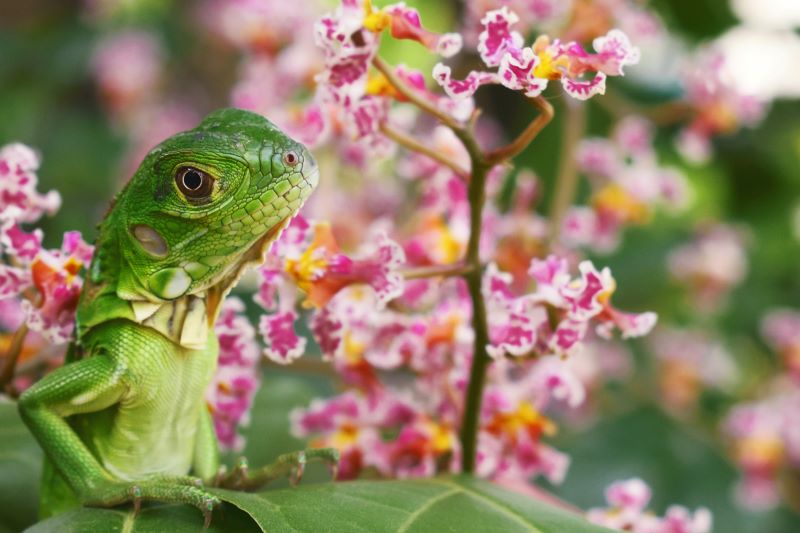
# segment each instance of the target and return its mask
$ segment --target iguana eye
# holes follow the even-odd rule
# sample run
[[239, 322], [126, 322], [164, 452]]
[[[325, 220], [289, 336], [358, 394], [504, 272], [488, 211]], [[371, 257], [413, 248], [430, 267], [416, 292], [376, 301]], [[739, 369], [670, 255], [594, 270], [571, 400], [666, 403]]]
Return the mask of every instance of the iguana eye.
[[296, 152], [292, 151], [287, 151], [283, 156], [283, 162], [287, 165], [292, 167], [299, 163], [299, 157]]
[[177, 170], [175, 180], [179, 190], [184, 196], [190, 199], [204, 199], [210, 197], [213, 190], [214, 179], [205, 172], [193, 167], [184, 167]]

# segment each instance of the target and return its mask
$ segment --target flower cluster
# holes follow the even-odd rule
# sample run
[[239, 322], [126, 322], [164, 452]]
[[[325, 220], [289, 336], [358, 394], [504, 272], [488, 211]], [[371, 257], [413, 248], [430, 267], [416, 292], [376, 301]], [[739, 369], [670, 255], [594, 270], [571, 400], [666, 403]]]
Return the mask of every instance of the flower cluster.
[[129, 177], [150, 149], [165, 138], [176, 133], [193, 127], [199, 118], [198, 114], [179, 98], [171, 99], [163, 94], [162, 88], [166, 72], [164, 47], [154, 33], [140, 29], [129, 29], [111, 34], [100, 41], [94, 52], [91, 65], [94, 78], [103, 103], [113, 125], [127, 135], [131, 141], [129, 151], [124, 158], [121, 173], [121, 181]]
[[731, 391], [738, 381], [738, 370], [731, 355], [719, 341], [711, 338], [706, 332], [665, 327], [656, 330], [649, 338], [650, 347], [657, 360], [657, 375], [662, 404], [677, 416], [684, 416], [696, 408], [701, 393], [706, 389], [715, 389], [725, 391]]
[[635, 478], [613, 483], [606, 488], [605, 493], [608, 508], [595, 508], [588, 511], [587, 518], [593, 523], [617, 530], [638, 533], [710, 533], [712, 529], [712, 515], [707, 508], [699, 508], [693, 512], [681, 505], [671, 505], [662, 518], [647, 511], [647, 506], [651, 498], [651, 489], [641, 479]]
[[685, 91], [684, 101], [690, 106], [692, 117], [687, 126], [682, 130], [678, 139], [678, 147], [686, 158], [695, 161], [705, 161], [711, 156], [711, 140], [715, 135], [731, 133], [743, 126], [755, 126], [764, 118], [766, 110], [766, 104], [754, 96], [743, 93], [728, 76], [725, 70], [725, 65], [728, 60], [721, 52], [711, 48], [699, 50], [685, 68], [682, 78]]
[[586, 0], [565, 2], [560, 0], [475, 0], [467, 3], [466, 34], [470, 37], [468, 41], [477, 40], [477, 35], [480, 30], [480, 20], [486, 12], [506, 6], [520, 17], [520, 33], [528, 34], [535, 30], [557, 29], [563, 39], [586, 42], [606, 33], [613, 28], [619, 28], [639, 41], [660, 36], [664, 31], [663, 25], [658, 15], [635, 0]]
[[789, 309], [779, 309], [771, 312], [764, 317], [761, 328], [763, 337], [773, 350], [781, 357], [783, 365], [790, 377], [800, 383], [800, 312]]
[[703, 227], [696, 234], [691, 242], [678, 247], [670, 252], [668, 259], [669, 270], [674, 279], [687, 288], [693, 301], [698, 308], [705, 311], [711, 311], [720, 307], [724, 304], [728, 293], [744, 279], [749, 269], [744, 237], [740, 231], [730, 226], [719, 224]]
[[[351, 478], [367, 467], [387, 476], [425, 475], [456, 469], [460, 450], [456, 439], [472, 355], [474, 336], [470, 324], [469, 301], [463, 281], [455, 279], [437, 283], [427, 280], [405, 282], [403, 293], [388, 304], [381, 300], [380, 286], [350, 285], [340, 289], [310, 321], [315, 340], [351, 391], [325, 401], [319, 401], [293, 415], [295, 433], [312, 438], [314, 445], [338, 447], [348, 459], [341, 476]], [[644, 335], [655, 322], [654, 314], [631, 315], [615, 310], [608, 302], [615, 285], [608, 270], [597, 271], [588, 261], [580, 266], [581, 278], [571, 278], [565, 260], [555, 257], [532, 262], [529, 279], [537, 282], [534, 293], [514, 295], [510, 276], [490, 264], [483, 280], [490, 321], [490, 353], [495, 359], [488, 373], [481, 411], [477, 471], [486, 477], [527, 479], [540, 474], [557, 483], [565, 476], [568, 458], [541, 441], [556, 431], [556, 424], [542, 413], [556, 403], [573, 409], [585, 402], [585, 385], [562, 356], [578, 353], [591, 323], [605, 336], [616, 326], [626, 336]], [[388, 369], [413, 379], [404, 385], [383, 375]], [[402, 398], [402, 410], [396, 403]]]
[[580, 170], [589, 176], [593, 189], [589, 206], [573, 206], [565, 217], [561, 234], [565, 244], [572, 246], [588, 246], [600, 251], [611, 251], [618, 245], [621, 230], [628, 225], [643, 224], [651, 219], [654, 209], [660, 205], [675, 209], [685, 206], [688, 199], [688, 187], [685, 177], [676, 169], [659, 166], [653, 144], [653, 125], [643, 118], [631, 116], [619, 121], [612, 134], [612, 139], [592, 138], [583, 140], [578, 149], [577, 158]]
[[585, 100], [597, 94], [605, 94], [606, 76], [623, 76], [624, 66], [638, 64], [640, 54], [638, 48], [633, 46], [625, 33], [617, 29], [610, 30], [606, 35], [598, 37], [593, 41], [594, 54], [588, 53], [577, 41], [561, 42], [542, 35], [530, 46], [524, 46], [523, 36], [512, 28], [520, 18], [506, 7], [487, 12], [481, 20], [483, 31], [479, 34], [478, 51], [487, 68], [497, 68], [497, 72], [473, 71], [465, 78], [460, 80], [451, 78], [451, 68], [440, 63], [434, 68], [433, 77], [453, 99], [472, 96], [479, 87], [486, 84], [500, 84], [512, 90], [521, 91], [528, 97], [538, 97], [548, 85], [549, 80], [559, 80], [567, 94], [579, 100]]
[[798, 325], [800, 321], [800, 313], [790, 309], [778, 309], [767, 313], [762, 322], [762, 333], [767, 343], [782, 357], [784, 374], [779, 374], [768, 382], [758, 398], [736, 405], [728, 414], [723, 426], [723, 431], [729, 438], [732, 457], [742, 471], [742, 478], [737, 487], [736, 494], [739, 502], [747, 508], [761, 510], [773, 507], [781, 501], [780, 478], [785, 471], [797, 471], [800, 467], [800, 436], [795, 421], [797, 411], [800, 407], [800, 382], [797, 371]]
[[48, 251], [42, 247], [43, 233], [38, 229], [28, 232], [21, 225], [36, 222], [44, 213], [53, 214], [60, 206], [60, 196], [52, 191], [44, 195], [37, 192], [39, 158], [31, 148], [21, 144], [11, 144], [0, 148], [0, 252], [5, 260], [0, 265], [0, 299], [12, 299], [18, 302], [28, 328], [40, 334], [48, 341], [54, 344], [64, 343], [70, 338], [74, 324], [74, 314], [82, 285], [81, 270], [91, 262], [93, 248], [84, 242], [79, 232], [66, 232], [61, 249]]
[[559, 355], [569, 355], [580, 347], [591, 322], [596, 322], [596, 333], [608, 338], [616, 327], [624, 338], [646, 335], [656, 323], [655, 313], [631, 314], [621, 312], [610, 305], [610, 298], [617, 286], [608, 268], [598, 271], [590, 261], [584, 261], [579, 266], [581, 277], [576, 279], [570, 278], [567, 260], [551, 255], [544, 260], [533, 259], [528, 273], [536, 283], [536, 291], [520, 296], [515, 295], [511, 289], [512, 276], [498, 271], [495, 266], [490, 264], [484, 279], [484, 291], [490, 318], [490, 340], [489, 353], [495, 357], [510, 355], [516, 356], [553, 353]]
[[[317, 88], [317, 108], [327, 109], [332, 116], [321, 115], [328, 121], [339, 122], [350, 139], [363, 140], [373, 145], [380, 142], [378, 134], [381, 127], [388, 119], [391, 99], [403, 100], [403, 96], [390, 86], [383, 75], [370, 76], [370, 68], [378, 49], [382, 32], [388, 29], [393, 38], [413, 40], [447, 58], [461, 49], [461, 37], [457, 34], [438, 35], [427, 30], [422, 26], [418, 12], [402, 3], [392, 4], [380, 10], [373, 8], [369, 0], [351, 0], [342, 2], [335, 12], [324, 16], [315, 26], [315, 42], [324, 53], [324, 69], [316, 76]], [[400, 65], [395, 71], [405, 82], [419, 90], [435, 103], [446, 109], [448, 105], [444, 100], [425, 90], [424, 78], [421, 73]]]
[[244, 446], [244, 439], [238, 432], [239, 428], [248, 424], [250, 408], [259, 385], [258, 373], [260, 358], [260, 349], [256, 340], [255, 331], [248, 319], [243, 313], [245, 309], [244, 303], [236, 297], [229, 297], [225, 301], [215, 326], [215, 330], [219, 343], [218, 368], [209, 386], [206, 396], [209, 409], [211, 413], [220, 445], [225, 450], [240, 451]]
[[765, 396], [758, 400], [738, 405], [730, 411], [723, 425], [724, 432], [731, 441], [731, 452], [734, 460], [742, 472], [742, 479], [737, 488], [736, 494], [739, 502], [745, 507], [753, 509], [765, 509], [773, 507], [780, 502], [779, 479], [784, 470], [800, 470], [800, 433], [797, 428], [796, 415], [800, 406], [800, 390], [795, 382], [778, 379]]

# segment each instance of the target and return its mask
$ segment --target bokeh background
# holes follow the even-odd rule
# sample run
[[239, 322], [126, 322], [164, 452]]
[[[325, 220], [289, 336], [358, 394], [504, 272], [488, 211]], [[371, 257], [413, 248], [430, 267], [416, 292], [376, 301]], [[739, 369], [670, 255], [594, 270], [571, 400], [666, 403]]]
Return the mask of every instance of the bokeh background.
[[[584, 509], [602, 503], [602, 489], [613, 480], [634, 476], [643, 477], [654, 489], [653, 508], [662, 511], [668, 503], [710, 507], [715, 516], [715, 531], [800, 532], [800, 475], [786, 482], [797, 509], [784, 504], [770, 511], [750, 512], [737, 506], [732, 496], [738, 473], [716, 428], [722, 415], [735, 401], [752, 395], [782, 365], [760, 334], [761, 319], [771, 308], [800, 308], [800, 86], [800, 3], [792, 0], [659, 0], [649, 3], [662, 17], [668, 29], [688, 46], [716, 39], [742, 60], [735, 65], [736, 80], [773, 102], [762, 124], [714, 139], [714, 157], [706, 163], [688, 163], [674, 148], [675, 127], [660, 128], [657, 143], [660, 159], [683, 170], [696, 193], [690, 208], [681, 214], [660, 215], [647, 226], [630, 229], [615, 253], [593, 257], [597, 264], [609, 265], [621, 284], [614, 301], [622, 309], [653, 309], [675, 326], [691, 325], [710, 332], [738, 369], [736, 388], [695, 389], [697, 398], [690, 409], [665, 409], [667, 388], [662, 371], [647, 341], [631, 343], [636, 367], [626, 378], [607, 385], [598, 396], [599, 416], [563, 426], [553, 444], [573, 458], [565, 483], [550, 490]], [[32, 0], [0, 3], [0, 145], [17, 140], [37, 148], [43, 156], [39, 190], [58, 189], [64, 204], [57, 216], [42, 220], [47, 246], [57, 246], [64, 231], [78, 229], [90, 240], [111, 198], [130, 175], [143, 151], [171, 132], [170, 128], [230, 103], [230, 91], [240, 74], [241, 58], [235, 47], [226, 46], [205, 27], [197, 3], [185, 1], [131, 0], [93, 2]], [[98, 85], [96, 59], [106, 40], [133, 27], [153, 33], [160, 44], [165, 73], [159, 80], [159, 91], [170, 96], [153, 114], [134, 127], [124, 127], [108, 113], [108, 102]], [[689, 240], [695, 230], [719, 220], [738, 227], [746, 254], [746, 274], [716, 312], [697, 314], [697, 302], [671, 278], [668, 268], [668, 252]], [[296, 369], [265, 368], [265, 381], [254, 407], [246, 453], [255, 465], [303, 445], [288, 434], [288, 410], [334, 390], [328, 379], [301, 365]], [[680, 52], [676, 48], [642, 59], [643, 67], [630, 69], [631, 83], [619, 84], [617, 97], [645, 106], [669, 101], [681, 90], [663, 55]], [[29, 470], [11, 471], [0, 489], [0, 530], [28, 525], [35, 510], [36, 479]], [[546, 197], [557, 170], [561, 123], [556, 121], [519, 160], [542, 177]], [[530, 114], [521, 99], [499, 89], [483, 92], [480, 102], [506, 131], [519, 131]], [[448, 31], [463, 11], [460, 1], [413, 1], [432, 30]], [[384, 55], [392, 62], [404, 61], [426, 71], [436, 60], [417, 47], [390, 43]], [[588, 134], [605, 135], [613, 123], [614, 111], [593, 101], [588, 108]], [[564, 102], [555, 99], [557, 117]]]

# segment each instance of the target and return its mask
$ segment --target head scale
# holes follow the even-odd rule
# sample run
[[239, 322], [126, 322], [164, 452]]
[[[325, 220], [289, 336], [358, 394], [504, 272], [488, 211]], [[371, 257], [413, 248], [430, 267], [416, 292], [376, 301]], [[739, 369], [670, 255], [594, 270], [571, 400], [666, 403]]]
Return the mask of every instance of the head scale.
[[318, 170], [314, 159], [305, 147], [290, 138], [262, 116], [238, 109], [223, 109], [210, 114], [195, 129], [178, 134], [164, 141], [149, 153], [119, 199], [114, 211], [123, 260], [129, 267], [120, 274], [117, 295], [128, 300], [164, 301], [216, 289], [220, 298], [235, 282], [246, 264], [260, 261], [270, 244], [299, 209], [318, 183]]

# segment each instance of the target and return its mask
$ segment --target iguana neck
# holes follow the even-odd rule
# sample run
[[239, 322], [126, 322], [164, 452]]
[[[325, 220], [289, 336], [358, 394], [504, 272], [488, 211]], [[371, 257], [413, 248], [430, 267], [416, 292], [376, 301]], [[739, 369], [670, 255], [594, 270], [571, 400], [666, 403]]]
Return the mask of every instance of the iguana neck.
[[154, 298], [130, 298], [130, 290], [121, 291], [121, 282], [124, 277], [127, 284], [138, 282], [121, 249], [128, 241], [122, 230], [113, 208], [101, 224], [98, 238], [95, 245], [95, 254], [81, 296], [77, 312], [77, 338], [79, 343], [88, 331], [101, 323], [117, 319], [126, 319], [157, 331], [180, 346], [191, 349], [202, 349], [206, 347], [209, 332], [219, 310], [216, 304], [211, 310], [206, 302], [207, 292], [186, 295], [170, 301], [159, 301]]

